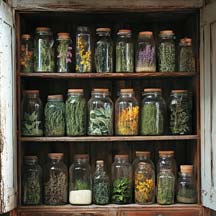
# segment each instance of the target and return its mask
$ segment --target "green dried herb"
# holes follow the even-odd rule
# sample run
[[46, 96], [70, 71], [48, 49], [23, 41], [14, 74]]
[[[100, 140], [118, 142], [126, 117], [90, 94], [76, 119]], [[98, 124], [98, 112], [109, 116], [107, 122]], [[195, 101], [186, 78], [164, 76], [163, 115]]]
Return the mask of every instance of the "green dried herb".
[[99, 179], [98, 179], [94, 181], [93, 191], [94, 195], [94, 202], [95, 204], [104, 205], [109, 203], [109, 198], [110, 188], [109, 183], [103, 180]]
[[88, 183], [85, 182], [81, 180], [76, 180], [75, 183], [75, 187], [76, 189], [74, 190], [89, 190], [89, 186]]
[[182, 48], [181, 46], [179, 57], [179, 71], [182, 72], [194, 72], [195, 70], [195, 61], [192, 48], [191, 46], [183, 46]]

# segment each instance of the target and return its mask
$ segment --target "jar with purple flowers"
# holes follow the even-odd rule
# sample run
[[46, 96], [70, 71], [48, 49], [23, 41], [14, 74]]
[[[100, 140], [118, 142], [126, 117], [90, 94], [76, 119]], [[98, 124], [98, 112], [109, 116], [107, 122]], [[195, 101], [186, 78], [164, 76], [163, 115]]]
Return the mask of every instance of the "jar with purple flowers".
[[143, 31], [145, 32], [140, 32], [138, 38], [136, 56], [136, 72], [155, 72], [156, 70], [156, 59], [155, 46], [155, 42], [153, 37], [153, 33], [148, 31]]

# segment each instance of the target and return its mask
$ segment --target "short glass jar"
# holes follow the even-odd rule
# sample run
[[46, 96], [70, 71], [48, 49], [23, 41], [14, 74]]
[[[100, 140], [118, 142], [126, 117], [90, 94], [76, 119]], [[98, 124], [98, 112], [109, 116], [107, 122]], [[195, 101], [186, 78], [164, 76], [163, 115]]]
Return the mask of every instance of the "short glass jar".
[[153, 32], [150, 32], [146, 31], [144, 32], [139, 32], [138, 40], [137, 44], [136, 59], [136, 72], [155, 72], [156, 70], [156, 55], [155, 42], [153, 36]]
[[121, 89], [120, 91], [120, 95], [116, 101], [115, 104], [115, 134], [118, 135], [138, 135], [139, 124], [138, 119], [139, 121], [139, 104], [136, 98], [135, 97], [134, 90], [132, 89]]
[[92, 203], [92, 185], [91, 168], [89, 164], [89, 156], [84, 154], [74, 155], [74, 161], [72, 165], [70, 166], [69, 173], [70, 177], [69, 184], [70, 185], [69, 200], [70, 203], [76, 205], [88, 205]]
[[100, 136], [113, 135], [113, 103], [110, 97], [109, 96], [109, 90], [107, 89], [93, 89], [91, 94], [91, 98], [88, 102], [88, 135], [96, 136]]

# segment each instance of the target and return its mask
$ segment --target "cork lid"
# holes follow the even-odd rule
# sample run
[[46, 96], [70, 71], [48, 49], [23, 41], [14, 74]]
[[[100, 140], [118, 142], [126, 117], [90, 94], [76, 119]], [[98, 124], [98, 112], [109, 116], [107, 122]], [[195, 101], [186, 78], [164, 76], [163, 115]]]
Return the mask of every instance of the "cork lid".
[[87, 154], [75, 154], [74, 157], [74, 159], [77, 159], [75, 160], [80, 159], [87, 159], [88, 160], [89, 159], [89, 155]]
[[183, 38], [181, 39], [180, 40], [180, 45], [191, 46], [192, 44], [192, 39], [190, 38]]
[[188, 90], [172, 90], [171, 93], [188, 93]]
[[117, 34], [120, 35], [124, 35], [131, 34], [131, 30], [129, 29], [120, 29]]
[[180, 168], [181, 172], [184, 173], [193, 173], [193, 165], [181, 165]]
[[38, 157], [34, 155], [29, 155], [31, 156], [24, 156], [24, 160], [26, 161], [31, 160], [37, 161], [38, 159]]
[[63, 39], [70, 39], [70, 34], [65, 32], [59, 32], [61, 33], [57, 33], [58, 38]]
[[36, 32], [47, 32], [51, 31], [51, 29], [47, 27], [37, 27], [36, 30]]
[[159, 151], [159, 156], [173, 156], [174, 155], [174, 151]]
[[48, 95], [48, 101], [53, 100], [61, 100], [62, 102], [63, 98], [63, 95]]
[[109, 28], [98, 28], [97, 27], [96, 32], [110, 32], [112, 30]]
[[100, 165], [103, 166], [104, 165], [104, 161], [102, 160], [97, 160], [96, 163], [96, 165]]
[[139, 157], [144, 157], [142, 156], [146, 157], [149, 157], [150, 156], [150, 152], [148, 151], [136, 151], [136, 156]]
[[127, 155], [115, 155], [115, 159], [128, 159], [130, 157]]
[[27, 94], [39, 94], [39, 90], [24, 90], [24, 93]]
[[120, 93], [133, 93], [135, 91], [133, 89], [129, 88], [127, 89], [120, 89]]
[[84, 90], [82, 89], [68, 89], [68, 93], [76, 93], [83, 94]]
[[63, 153], [49, 153], [48, 156], [50, 159], [62, 159], [64, 155]]
[[162, 92], [162, 89], [158, 88], [146, 88], [142, 91], [144, 91], [144, 93], [151, 92]]
[[31, 38], [31, 35], [29, 34], [22, 34], [21, 37], [21, 39], [26, 39], [26, 40]]
[[143, 36], [150, 37], [153, 35], [153, 32], [149, 31], [141, 31], [143, 32], [139, 32], [139, 36]]
[[109, 89], [105, 88], [95, 88], [91, 91], [94, 92], [105, 93], [109, 93]]
[[160, 36], [170, 36], [174, 35], [174, 34], [173, 30], [162, 30], [164, 31], [160, 31]]

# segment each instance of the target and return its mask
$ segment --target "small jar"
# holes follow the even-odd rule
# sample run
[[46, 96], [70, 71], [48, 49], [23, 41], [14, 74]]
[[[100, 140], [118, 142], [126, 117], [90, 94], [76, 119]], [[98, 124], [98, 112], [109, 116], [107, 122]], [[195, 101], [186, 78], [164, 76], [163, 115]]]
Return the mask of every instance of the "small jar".
[[44, 27], [37, 27], [36, 30], [34, 40], [34, 72], [54, 72], [55, 68], [54, 53], [54, 42], [53, 35], [50, 28]]
[[191, 165], [181, 165], [180, 167], [181, 171], [179, 174], [178, 184], [177, 191], [177, 202], [181, 203], [190, 204], [196, 203], [197, 199], [196, 182], [193, 173], [193, 166]]
[[86, 135], [86, 128], [87, 108], [87, 104], [84, 96], [83, 89], [68, 89], [68, 96], [66, 102], [66, 128], [67, 136], [81, 136]]
[[91, 47], [91, 35], [89, 30], [88, 27], [83, 26], [79, 26], [77, 29], [76, 40], [76, 72], [91, 72], [92, 68], [92, 61]]
[[159, 46], [158, 55], [159, 71], [162, 72], [174, 72], [176, 68], [176, 51], [174, 37], [174, 32], [171, 30], [164, 30], [166, 31], [161, 31], [159, 37]]
[[24, 97], [22, 103], [21, 127], [22, 135], [25, 136], [43, 136], [43, 126], [42, 122], [43, 118], [43, 108], [41, 100], [39, 96], [39, 90], [27, 90], [25, 91], [24, 92]]
[[96, 30], [98, 37], [96, 44], [95, 53], [95, 64], [96, 72], [113, 72], [113, 43], [110, 34], [111, 29], [109, 28], [97, 28]]
[[57, 54], [57, 72], [63, 72], [63, 73], [67, 72], [71, 72], [72, 68], [72, 41], [70, 37], [69, 33], [68, 33], [60, 32], [62, 33], [58, 33], [56, 50]]
[[99, 136], [113, 135], [113, 104], [111, 98], [109, 97], [109, 93], [108, 89], [93, 89], [92, 91], [91, 98], [88, 103], [88, 135]]
[[166, 112], [166, 105], [164, 100], [162, 96], [161, 89], [144, 89], [143, 99], [141, 103], [141, 114], [140, 125], [141, 123], [140, 131], [141, 135], [162, 135], [164, 132], [164, 127]]
[[138, 135], [138, 131], [139, 123], [138, 124], [139, 116], [139, 104], [136, 98], [135, 97], [133, 89], [121, 89], [119, 98], [116, 100], [115, 107], [115, 131], [116, 135]]
[[194, 72], [195, 70], [195, 59], [193, 51], [192, 43], [192, 39], [190, 38], [184, 38], [180, 40], [179, 47], [179, 72]]
[[138, 38], [136, 56], [136, 72], [155, 72], [156, 70], [156, 60], [155, 43], [152, 32], [140, 32]]
[[33, 44], [32, 40], [31, 35], [27, 34], [23, 34], [21, 37], [20, 57], [20, 60], [21, 72], [26, 73], [33, 72]]
[[78, 205], [88, 205], [92, 203], [92, 185], [91, 172], [91, 168], [89, 164], [89, 156], [87, 155], [75, 155], [74, 159], [74, 163], [71, 166], [69, 170], [70, 179], [70, 183], [69, 201], [71, 204]]
[[112, 165], [112, 193], [111, 197], [112, 203], [119, 204], [127, 204], [131, 203], [132, 199], [132, 168], [129, 162], [128, 155], [115, 155], [115, 160], [113, 164]]
[[44, 175], [45, 175], [44, 180], [44, 203], [47, 205], [63, 205], [67, 203], [68, 199], [68, 171], [66, 166], [63, 161], [63, 153], [50, 153], [49, 155], [48, 153], [49, 160], [45, 166], [45, 170]]
[[131, 30], [125, 29], [121, 29], [123, 30], [119, 30], [117, 34], [118, 35], [116, 43], [116, 72], [134, 72], [134, 47], [131, 32]]
[[42, 203], [42, 170], [41, 166], [38, 163], [38, 157], [36, 156], [25, 156], [24, 159], [24, 164], [22, 170], [22, 203], [25, 205], [38, 205]]
[[96, 161], [96, 169], [93, 178], [93, 196], [94, 204], [102, 205], [109, 204], [110, 190], [110, 183], [109, 178], [104, 168], [104, 162], [103, 160], [100, 160]]
[[192, 113], [191, 98], [188, 91], [186, 90], [172, 90], [170, 97], [169, 110], [169, 125], [171, 134], [178, 135], [191, 134], [192, 132]]
[[63, 95], [49, 95], [48, 98], [47, 104], [46, 104], [44, 112], [45, 118], [45, 136], [64, 136], [65, 134], [65, 105], [63, 101]]

